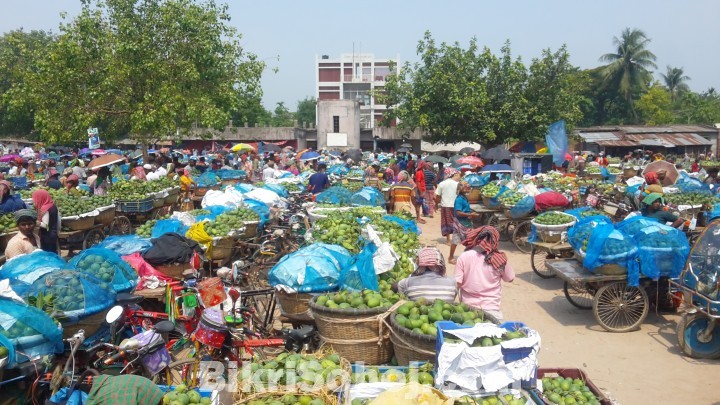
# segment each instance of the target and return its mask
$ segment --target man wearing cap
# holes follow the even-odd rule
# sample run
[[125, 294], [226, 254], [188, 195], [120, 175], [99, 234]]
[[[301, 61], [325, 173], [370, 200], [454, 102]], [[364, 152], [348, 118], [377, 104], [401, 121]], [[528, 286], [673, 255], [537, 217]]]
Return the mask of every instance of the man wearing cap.
[[641, 212], [643, 216], [656, 219], [662, 224], [671, 223], [671, 227], [678, 228], [684, 221], [679, 216], [663, 209], [664, 201], [662, 195], [656, 193], [652, 193], [645, 197], [642, 202], [644, 207]]
[[34, 210], [26, 209], [15, 211], [14, 215], [19, 232], [14, 237], [9, 240], [5, 250], [5, 255], [8, 260], [20, 255], [31, 253], [40, 248], [40, 242], [38, 236], [34, 233], [37, 219], [37, 215]]
[[146, 164], [142, 166], [145, 170], [147, 174], [146, 173], [146, 178], [148, 181], [152, 181], [159, 180], [160, 176], [155, 172], [156, 168], [154, 165]]

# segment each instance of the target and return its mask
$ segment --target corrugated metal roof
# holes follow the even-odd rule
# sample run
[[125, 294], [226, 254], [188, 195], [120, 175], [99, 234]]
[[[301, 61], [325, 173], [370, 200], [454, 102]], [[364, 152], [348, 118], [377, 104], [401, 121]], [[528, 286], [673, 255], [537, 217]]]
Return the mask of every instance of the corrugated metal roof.
[[579, 132], [578, 134], [587, 142], [592, 142], [607, 141], [618, 140], [621, 138], [613, 132]]
[[661, 145], [657, 145], [671, 148], [678, 146], [695, 146], [712, 145], [712, 142], [697, 134], [693, 133], [653, 133], [651, 134], [627, 134], [626, 139], [632, 140], [644, 145], [653, 145], [650, 143], [642, 143], [651, 141], [663, 143]]
[[717, 128], [705, 125], [671, 125], [667, 126], [600, 126], [585, 128], [576, 128], [577, 133], [590, 132], [609, 132], [633, 134], [660, 133], [717, 133]]
[[603, 141], [597, 141], [596, 143], [599, 145], [608, 147], [631, 147], [638, 146], [638, 143], [634, 141], [628, 140], [607, 140]]

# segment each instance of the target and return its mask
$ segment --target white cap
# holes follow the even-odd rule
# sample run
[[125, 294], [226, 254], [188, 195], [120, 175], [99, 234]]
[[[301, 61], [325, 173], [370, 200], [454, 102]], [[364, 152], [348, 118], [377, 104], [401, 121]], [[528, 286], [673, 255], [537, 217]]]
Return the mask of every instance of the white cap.
[[145, 164], [144, 163], [143, 168], [147, 170], [151, 170], [152, 168], [153, 167], [149, 164]]

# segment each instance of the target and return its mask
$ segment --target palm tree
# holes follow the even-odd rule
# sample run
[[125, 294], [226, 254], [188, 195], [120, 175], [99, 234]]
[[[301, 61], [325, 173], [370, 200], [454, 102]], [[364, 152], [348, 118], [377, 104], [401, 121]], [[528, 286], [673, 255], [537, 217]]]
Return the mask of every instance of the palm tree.
[[685, 75], [684, 74], [683, 68], [672, 68], [671, 66], [667, 66], [667, 73], [661, 75], [670, 93], [671, 101], [674, 102], [679, 94], [689, 90], [689, 88], [686, 82], [691, 78]]
[[620, 38], [614, 36], [613, 43], [617, 48], [615, 53], [609, 53], [600, 57], [600, 61], [609, 62], [609, 64], [603, 67], [603, 73], [605, 85], [615, 90], [617, 94], [623, 97], [627, 103], [634, 118], [635, 114], [632, 104], [633, 94], [646, 88], [651, 79], [650, 68], [657, 68], [655, 62], [656, 56], [646, 48], [650, 40], [642, 30], [626, 28], [622, 33]]

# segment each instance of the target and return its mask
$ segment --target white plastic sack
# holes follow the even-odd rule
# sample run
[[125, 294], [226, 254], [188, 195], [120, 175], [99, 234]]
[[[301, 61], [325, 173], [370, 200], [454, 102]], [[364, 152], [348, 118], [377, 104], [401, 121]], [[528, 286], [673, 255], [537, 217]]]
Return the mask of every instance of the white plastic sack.
[[398, 259], [398, 257], [388, 242], [385, 242], [380, 245], [376, 251], [373, 256], [373, 263], [375, 268], [376, 274], [381, 274], [391, 270], [395, 265]]
[[247, 193], [244, 194], [244, 198], [257, 200], [262, 202], [269, 206], [281, 203], [281, 199], [278, 194], [270, 190], [262, 188], [257, 188]]
[[209, 190], [204, 197], [200, 205], [204, 208], [215, 205], [224, 206], [232, 208], [236, 208], [243, 204], [243, 194], [233, 188], [229, 187], [225, 191]]
[[190, 226], [194, 224], [196, 221], [195, 217], [188, 212], [182, 212], [176, 211], [172, 213], [171, 219], [175, 219], [179, 220], [182, 224], [186, 226]]
[[630, 178], [625, 182], [630, 186], [633, 186], [641, 184], [645, 181], [643, 177], [635, 176]]
[[522, 191], [526, 194], [534, 197], [541, 193], [540, 192], [537, 187], [534, 184], [530, 183], [529, 184], [525, 184]]

